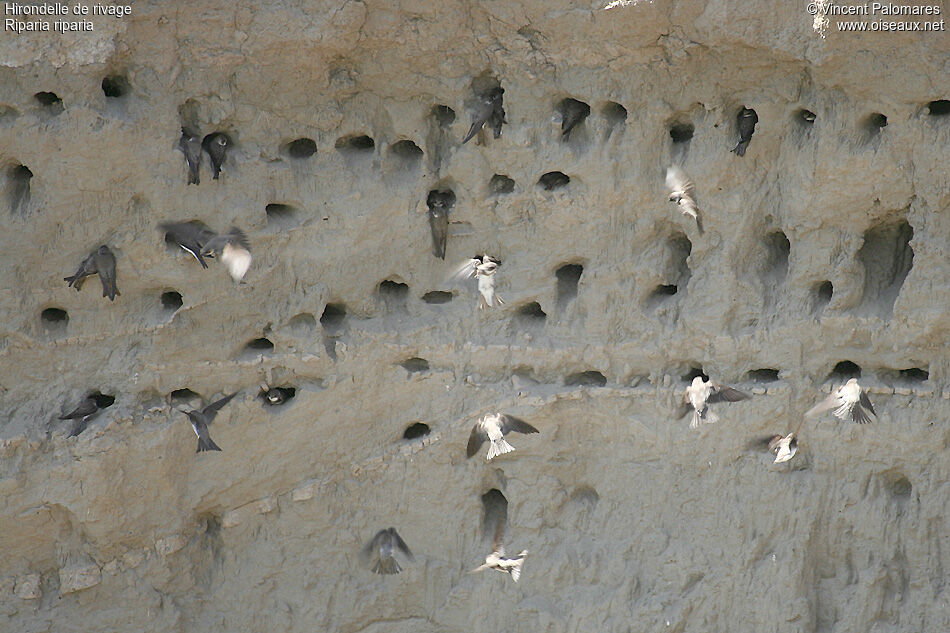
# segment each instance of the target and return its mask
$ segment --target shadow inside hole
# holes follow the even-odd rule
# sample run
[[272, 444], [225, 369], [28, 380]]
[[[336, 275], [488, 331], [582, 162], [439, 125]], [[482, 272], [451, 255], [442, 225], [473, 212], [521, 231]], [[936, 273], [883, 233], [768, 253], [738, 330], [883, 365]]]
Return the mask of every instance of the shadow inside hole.
[[560, 114], [562, 120], [561, 129], [561, 135], [563, 140], [567, 140], [573, 135], [574, 131], [579, 129], [583, 124], [590, 114], [591, 110], [588, 104], [582, 101], [569, 97], [562, 100], [558, 105], [557, 109]]
[[580, 264], [566, 264], [557, 269], [555, 273], [557, 281], [556, 290], [556, 304], [563, 305], [575, 298], [577, 295], [579, 281], [583, 273], [583, 266]]
[[166, 291], [161, 294], [161, 302], [163, 309], [168, 310], [175, 311], [182, 307], [183, 303], [183, 297], [178, 291]]
[[416, 373], [429, 371], [430, 367], [429, 362], [422, 358], [414, 357], [406, 360], [401, 363], [401, 367], [411, 374]]
[[683, 144], [689, 142], [694, 135], [695, 127], [689, 123], [675, 123], [670, 126], [669, 134], [674, 144]]
[[170, 392], [169, 397], [170, 404], [174, 407], [189, 404], [195, 400], [199, 401], [201, 400], [201, 396], [195, 392], [187, 388], [180, 388], [182, 389], [177, 389]]
[[831, 281], [826, 280], [815, 284], [814, 284], [811, 291], [813, 299], [813, 304], [816, 311], [819, 310], [829, 303], [833, 296], [833, 285]]
[[427, 436], [429, 435], [431, 431], [429, 425], [419, 422], [408, 425], [403, 433], [403, 440], [412, 440]]
[[253, 339], [244, 345], [244, 351], [256, 354], [273, 352], [274, 348], [274, 344], [269, 339], [261, 337]]
[[481, 501], [483, 509], [482, 529], [483, 539], [493, 539], [498, 531], [503, 531], [508, 521], [508, 502], [505, 496], [496, 488], [492, 488], [481, 496]]
[[52, 92], [41, 91], [36, 93], [34, 96], [35, 99], [40, 105], [54, 113], [57, 114], [64, 110], [62, 99]]
[[380, 283], [377, 290], [377, 296], [385, 302], [389, 307], [404, 306], [407, 301], [409, 293], [409, 285], [392, 280], [385, 280]]
[[574, 386], [590, 386], [603, 387], [607, 384], [607, 379], [601, 372], [594, 370], [589, 370], [583, 372], [575, 373], [567, 376], [564, 381], [565, 386], [571, 387]]
[[365, 156], [373, 153], [375, 149], [375, 140], [366, 135], [352, 135], [350, 136], [342, 137], [336, 141], [335, 147], [341, 154], [352, 156]]
[[763, 383], [774, 382], [779, 380], [779, 370], [768, 368], [762, 368], [749, 371], [748, 374], [748, 378], [753, 381]]
[[537, 301], [533, 301], [524, 305], [518, 309], [517, 316], [519, 321], [525, 324], [532, 325], [540, 325], [544, 323], [546, 319], [546, 314], [542, 309], [540, 305]]
[[297, 212], [295, 208], [289, 205], [276, 203], [266, 204], [265, 210], [268, 226], [275, 229], [289, 229], [297, 227], [299, 224], [297, 217]]
[[120, 98], [125, 96], [128, 92], [130, 87], [126, 78], [121, 76], [109, 76], [102, 79], [101, 85], [104, 95], [108, 98]]
[[425, 303], [435, 305], [448, 303], [452, 301], [454, 297], [454, 293], [443, 291], [429, 291], [422, 296], [422, 299]]
[[931, 116], [945, 116], [950, 115], [950, 100], [936, 100], [928, 103], [928, 114]]
[[331, 303], [326, 305], [320, 320], [321, 325], [327, 334], [334, 335], [342, 331], [347, 313], [345, 304], [339, 303]]
[[506, 194], [514, 192], [515, 182], [512, 178], [505, 175], [499, 174], [494, 174], [489, 182], [489, 191], [493, 194]]
[[68, 322], [69, 318], [68, 313], [64, 310], [52, 307], [42, 310], [41, 315], [41, 322], [49, 329], [57, 329], [64, 328]]
[[421, 160], [423, 156], [423, 150], [411, 140], [400, 140], [392, 145], [390, 150], [393, 155], [402, 161], [413, 165], [418, 164]]
[[902, 473], [895, 471], [882, 473], [884, 487], [888, 494], [899, 501], [903, 501], [909, 498], [912, 492], [912, 485], [909, 479]]
[[705, 373], [701, 367], [692, 366], [688, 372], [681, 377], [681, 381], [691, 383], [695, 377], [702, 377], [704, 382], [709, 380], [709, 376]]
[[860, 307], [863, 311], [875, 313], [887, 317], [891, 315], [897, 297], [908, 274], [913, 267], [914, 253], [910, 245], [915, 231], [906, 220], [902, 219], [897, 221], [883, 222], [867, 230], [864, 235], [864, 242], [856, 255], [864, 270], [864, 288]]
[[883, 128], [887, 126], [887, 117], [880, 113], [872, 113], [866, 117], [862, 123], [862, 126], [868, 135], [872, 137], [877, 135]]
[[455, 122], [456, 118], [456, 114], [454, 110], [448, 106], [439, 104], [434, 106], [431, 112], [431, 115], [440, 127], [447, 128]]
[[309, 158], [317, 153], [317, 146], [314, 140], [303, 137], [294, 140], [288, 143], [284, 146], [283, 151], [289, 158], [300, 160]]
[[899, 371], [899, 377], [906, 381], [917, 382], [923, 382], [929, 379], [929, 371], [921, 368], [914, 367], [914, 368], [903, 369]]
[[28, 208], [31, 194], [31, 181], [33, 174], [31, 170], [24, 165], [18, 165], [10, 168], [8, 177], [10, 182], [8, 193], [8, 200], [12, 214], [23, 212]]
[[778, 284], [784, 281], [787, 275], [789, 268], [790, 242], [784, 232], [776, 231], [767, 235], [764, 242], [766, 253], [766, 259], [763, 274], [769, 288], [773, 284]]
[[608, 126], [607, 135], [609, 137], [615, 129], [621, 129], [626, 122], [628, 114], [627, 109], [619, 103], [613, 102], [607, 102], [602, 109], [602, 115], [606, 121]]
[[539, 178], [538, 185], [547, 191], [553, 191], [564, 187], [568, 185], [570, 181], [570, 177], [559, 171], [552, 171], [544, 174]]
[[861, 367], [849, 360], [845, 360], [837, 363], [834, 367], [828, 377], [833, 380], [846, 380], [852, 378], [861, 378]]

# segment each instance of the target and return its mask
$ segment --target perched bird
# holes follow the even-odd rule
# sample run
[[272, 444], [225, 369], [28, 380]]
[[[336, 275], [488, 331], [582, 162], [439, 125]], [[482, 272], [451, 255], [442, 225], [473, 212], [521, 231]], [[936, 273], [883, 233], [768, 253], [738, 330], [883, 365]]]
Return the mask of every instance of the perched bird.
[[683, 171], [678, 167], [674, 165], [667, 169], [666, 178], [666, 185], [670, 190], [669, 201], [676, 203], [683, 214], [691, 216], [696, 222], [699, 233], [703, 234], [703, 227], [698, 206], [695, 201], [693, 183], [688, 179]]
[[398, 534], [394, 527], [380, 530], [365, 546], [360, 554], [365, 558], [372, 558], [373, 565], [371, 571], [377, 574], [399, 574], [402, 569], [394, 557], [394, 553], [397, 548], [411, 561], [415, 559], [406, 544]]
[[708, 409], [708, 404], [726, 401], [733, 402], [748, 399], [750, 396], [731, 387], [721, 385], [711, 380], [704, 382], [701, 376], [696, 376], [684, 392], [681, 405], [677, 412], [677, 418], [681, 418], [692, 409], [693, 413], [689, 428], [697, 428], [700, 424], [717, 422], [720, 418]]
[[731, 151], [735, 153], [739, 156], [744, 156], [747, 147], [752, 137], [758, 118], [756, 112], [752, 109], [743, 107], [737, 115], [737, 127], [740, 135], [740, 139], [736, 145]]
[[523, 550], [515, 557], [511, 558], [505, 557], [504, 547], [502, 545], [502, 540], [504, 525], [504, 521], [499, 519], [497, 523], [492, 553], [485, 557], [485, 563], [474, 569], [471, 573], [478, 572], [487, 569], [493, 569], [497, 571], [510, 574], [514, 582], [518, 582], [521, 574], [524, 560], [528, 554], [528, 550]]
[[835, 389], [829, 396], [806, 413], [805, 417], [812, 417], [830, 409], [834, 409], [833, 415], [842, 420], [850, 418], [853, 422], [863, 424], [871, 421], [868, 412], [876, 417], [876, 413], [866, 391], [862, 389], [855, 378], [850, 378], [846, 384]]
[[504, 301], [496, 294], [494, 276], [501, 262], [487, 255], [473, 257], [462, 264], [451, 277], [455, 279], [476, 278], [480, 295], [479, 309], [489, 308], [502, 305]]
[[193, 221], [160, 224], [159, 228], [165, 232], [165, 240], [178, 245], [184, 250], [194, 256], [203, 268], [209, 268], [204, 260], [201, 252], [203, 247], [215, 236], [214, 232], [201, 222]]
[[472, 122], [469, 132], [462, 141], [462, 145], [473, 137], [487, 124], [492, 129], [494, 138], [499, 138], [502, 124], [507, 123], [503, 106], [503, 97], [504, 89], [500, 87], [495, 87], [481, 97], [472, 116]]
[[490, 443], [487, 455], [487, 461], [499, 455], [511, 452], [516, 450], [502, 437], [513, 431], [524, 434], [539, 433], [537, 429], [523, 420], [506, 414], [496, 413], [485, 415], [477, 421], [472, 430], [467, 445], [467, 457], [472, 458], [487, 438]]
[[444, 260], [448, 233], [448, 215], [455, 201], [455, 194], [450, 191], [432, 190], [428, 195], [427, 200], [429, 221], [433, 243], [433, 254], [437, 257]]
[[562, 118], [561, 127], [563, 140], [568, 140], [570, 134], [573, 129], [590, 115], [590, 106], [583, 102], [570, 98], [566, 98], [561, 102], [560, 107]]
[[801, 116], [804, 121], [809, 123], [813, 123], [816, 119], [816, 114], [808, 110], [801, 110]]
[[779, 435], [773, 436], [769, 441], [767, 449], [775, 455], [774, 463], [783, 463], [792, 459], [797, 452], [798, 448], [798, 442], [794, 432], [785, 436]]
[[96, 393], [88, 396], [73, 411], [66, 415], [59, 417], [60, 420], [75, 420], [75, 421], [67, 437], [72, 437], [77, 436], [87, 428], [88, 421], [98, 413], [101, 409], [111, 405], [115, 401], [111, 397]]
[[282, 404], [289, 399], [294, 397], [296, 390], [292, 388], [278, 387], [272, 388], [262, 382], [260, 397], [268, 404], [272, 406], [277, 406]]
[[234, 280], [240, 282], [250, 266], [252, 259], [249, 242], [246, 236], [239, 228], [232, 226], [227, 233], [219, 234], [213, 237], [205, 243], [201, 250], [201, 256], [218, 257], [228, 270]]
[[184, 154], [188, 168], [188, 184], [199, 184], [200, 180], [199, 176], [199, 172], [201, 157], [201, 139], [198, 134], [182, 126], [182, 135], [179, 140], [178, 147]]
[[107, 245], [102, 245], [82, 261], [78, 270], [73, 276], [64, 278], [69, 287], [74, 287], [79, 291], [85, 278], [94, 274], [98, 273], [102, 287], [102, 297], [108, 296], [112, 302], [117, 294], [122, 294], [117, 291], [116, 278], [116, 260], [114, 255]]
[[205, 137], [202, 142], [202, 146], [209, 155], [211, 160], [213, 171], [213, 179], [217, 180], [222, 166], [225, 162], [227, 150], [231, 146], [232, 142], [230, 138], [226, 133], [216, 132]]
[[197, 452], [207, 451], [211, 450], [216, 451], [221, 451], [220, 447], [215, 444], [211, 438], [208, 430], [208, 426], [215, 418], [219, 410], [229, 402], [237, 393], [237, 391], [212, 403], [200, 410], [186, 411], [180, 411], [188, 416], [194, 431], [198, 437]]

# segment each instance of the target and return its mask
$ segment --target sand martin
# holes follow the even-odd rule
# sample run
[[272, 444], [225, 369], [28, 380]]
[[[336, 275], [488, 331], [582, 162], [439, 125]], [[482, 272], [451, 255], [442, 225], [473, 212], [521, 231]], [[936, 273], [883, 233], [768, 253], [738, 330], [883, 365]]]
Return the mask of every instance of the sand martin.
[[477, 279], [477, 286], [480, 294], [479, 309], [501, 306], [505, 302], [495, 293], [495, 273], [502, 262], [487, 255], [473, 257], [462, 264], [451, 277], [456, 280], [471, 278]]
[[842, 420], [850, 419], [854, 422], [863, 424], [871, 421], [868, 412], [876, 417], [876, 413], [866, 391], [862, 389], [855, 378], [850, 378], [846, 384], [835, 389], [829, 396], [806, 413], [805, 417], [812, 417], [830, 409], [834, 409], [833, 415]]
[[751, 140], [758, 118], [756, 112], [752, 109], [743, 107], [737, 115], [737, 126], [740, 138], [736, 145], [731, 151], [735, 153], [739, 156], [744, 156], [747, 147]]
[[238, 392], [235, 392], [216, 401], [199, 410], [187, 411], [181, 410], [181, 412], [187, 415], [198, 438], [197, 448], [196, 452], [211, 451], [222, 451], [211, 438], [208, 430], [208, 426], [215, 418], [219, 410], [229, 402]]
[[467, 447], [467, 457], [471, 458], [487, 439], [490, 443], [487, 455], [487, 461], [495, 457], [516, 450], [502, 437], [513, 431], [524, 434], [539, 433], [536, 428], [524, 421], [516, 417], [500, 413], [486, 414], [477, 421], [471, 432]]
[[794, 432], [785, 436], [777, 435], [769, 439], [768, 444], [768, 450], [775, 455], [774, 463], [783, 463], [788, 461], [794, 457], [798, 449], [798, 442]]
[[102, 297], [108, 296], [112, 302], [117, 294], [122, 294], [117, 291], [116, 280], [116, 260], [114, 255], [107, 245], [102, 245], [82, 261], [78, 270], [73, 276], [64, 278], [70, 287], [74, 287], [79, 291], [85, 278], [94, 274], [98, 273], [102, 287]]
[[294, 388], [276, 387], [270, 387], [262, 382], [260, 396], [265, 403], [271, 406], [278, 406], [284, 403], [288, 400], [294, 397], [296, 391]]
[[497, 523], [492, 553], [485, 557], [485, 563], [474, 569], [471, 573], [479, 572], [486, 569], [493, 569], [497, 571], [510, 574], [514, 582], [518, 582], [521, 574], [524, 560], [528, 553], [528, 550], [523, 550], [515, 557], [511, 558], [505, 557], [504, 547], [502, 545], [502, 540], [504, 525], [504, 521], [499, 519]]
[[562, 117], [561, 127], [563, 140], [568, 140], [571, 132], [577, 125], [585, 120], [590, 114], [590, 106], [583, 102], [570, 98], [566, 98], [561, 102], [559, 107]]
[[433, 254], [437, 257], [444, 260], [448, 233], [448, 216], [455, 201], [455, 194], [451, 191], [444, 191], [434, 190], [429, 192], [427, 199], [428, 216], [433, 243]]
[[201, 256], [220, 258], [221, 262], [225, 265], [234, 280], [240, 282], [250, 266], [252, 259], [249, 242], [245, 234], [238, 228], [233, 226], [225, 233], [216, 235], [205, 243], [201, 250]]
[[380, 530], [363, 548], [361, 554], [366, 559], [372, 558], [372, 566], [371, 571], [377, 574], [399, 574], [402, 569], [394, 557], [395, 551], [398, 547], [411, 562], [415, 559], [406, 544], [398, 534], [394, 527]]
[[503, 106], [503, 98], [504, 88], [496, 87], [481, 97], [473, 114], [471, 128], [461, 143], [464, 144], [478, 133], [487, 122], [496, 139], [500, 136], [502, 124], [507, 123]]
[[215, 233], [200, 221], [185, 221], [187, 222], [163, 223], [158, 226], [165, 234], [165, 240], [178, 245], [184, 250], [192, 255], [204, 268], [209, 268], [201, 253], [202, 247], [215, 237]]
[[86, 429], [88, 421], [98, 413], [101, 409], [111, 405], [115, 398], [113, 398], [99, 394], [91, 394], [82, 401], [73, 411], [66, 415], [59, 417], [60, 420], [73, 420], [75, 421], [67, 437], [72, 437], [77, 436]]
[[188, 168], [188, 184], [199, 184], [200, 180], [199, 173], [201, 157], [201, 139], [198, 134], [183, 127], [181, 139], [179, 139], [178, 148], [185, 156]]
[[688, 179], [683, 171], [675, 165], [668, 168], [666, 175], [666, 184], [670, 192], [669, 197], [669, 201], [676, 203], [683, 214], [691, 216], [696, 222], [699, 233], [703, 234], [703, 227], [698, 207], [695, 201], [693, 183]]
[[684, 392], [681, 404], [677, 412], [677, 418], [681, 418], [692, 409], [693, 413], [689, 428], [696, 428], [701, 424], [718, 422], [718, 416], [709, 410], [708, 404], [720, 402], [734, 402], [748, 399], [750, 396], [733, 388], [721, 385], [711, 380], [704, 382], [701, 376], [696, 376]]

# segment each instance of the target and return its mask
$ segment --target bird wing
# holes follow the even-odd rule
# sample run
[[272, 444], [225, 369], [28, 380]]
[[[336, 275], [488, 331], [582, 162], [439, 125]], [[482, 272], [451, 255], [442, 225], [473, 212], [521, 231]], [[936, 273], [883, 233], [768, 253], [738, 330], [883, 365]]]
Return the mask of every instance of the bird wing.
[[462, 263], [450, 276], [449, 279], [455, 281], [474, 277], [478, 267], [481, 263], [480, 258], [471, 258]]
[[214, 419], [218, 411], [230, 401], [239, 392], [235, 392], [218, 400], [208, 405], [201, 411], [206, 417], [208, 422]]
[[871, 422], [871, 419], [859, 399], [859, 401], [852, 406], [850, 410], [850, 415], [853, 422], [861, 424], [865, 424]]
[[869, 411], [876, 416], [876, 413], [870, 400], [865, 390], [861, 390], [859, 397], [859, 405], [865, 408]]
[[713, 403], [726, 401], [733, 402], [749, 399], [749, 395], [742, 392], [731, 387], [721, 385], [717, 383], [711, 383], [712, 390], [710, 394], [707, 398], [707, 403]]
[[195, 242], [200, 245], [203, 245], [215, 236], [214, 232], [209, 229], [205, 224], [199, 221], [191, 220], [193, 221], [164, 223], [159, 224], [160, 228], [173, 238], [174, 241], [180, 244], [183, 242]]
[[75, 419], [84, 417], [90, 415], [98, 410], [98, 406], [94, 398], [89, 397], [85, 399], [75, 410], [65, 416], [60, 417], [59, 419]]
[[688, 180], [686, 174], [677, 166], [673, 165], [668, 168], [666, 175], [666, 183], [671, 192], [683, 192], [692, 198], [694, 188], [692, 182]]
[[389, 532], [392, 537], [393, 541], [396, 545], [406, 556], [410, 560], [414, 560], [413, 554], [395, 529], [396, 528], [389, 528]]
[[470, 435], [467, 446], [467, 457], [470, 458], [477, 453], [481, 446], [488, 438], [486, 433], [479, 422], [476, 422]]
[[387, 530], [384, 529], [379, 531], [361, 548], [360, 555], [362, 559], [367, 560], [372, 557], [378, 550], [380, 541], [387, 535]]
[[810, 417], [815, 416], [840, 405], [837, 390], [805, 413], [805, 417]]
[[502, 418], [502, 433], [506, 434], [512, 431], [524, 434], [539, 433], [538, 429], [518, 418], [503, 413]]
[[236, 281], [240, 281], [248, 270], [253, 258], [249, 251], [241, 245], [235, 245], [232, 243], [226, 243], [220, 257], [221, 261], [227, 268], [232, 277]]

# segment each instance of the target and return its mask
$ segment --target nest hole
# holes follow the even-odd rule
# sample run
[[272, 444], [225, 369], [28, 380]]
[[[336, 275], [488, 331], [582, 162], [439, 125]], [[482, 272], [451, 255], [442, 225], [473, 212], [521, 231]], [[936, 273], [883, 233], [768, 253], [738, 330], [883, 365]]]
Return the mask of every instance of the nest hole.
[[120, 98], [125, 96], [129, 90], [129, 84], [126, 78], [122, 76], [108, 76], [102, 79], [101, 87], [106, 98]]
[[443, 291], [429, 291], [422, 296], [422, 300], [426, 303], [435, 305], [448, 303], [452, 301], [454, 297], [454, 293]]
[[412, 440], [427, 436], [430, 434], [431, 430], [427, 424], [419, 422], [408, 425], [403, 433], [403, 440]]
[[778, 284], [784, 281], [788, 273], [789, 267], [790, 243], [785, 233], [781, 231], [776, 231], [767, 235], [764, 242], [766, 252], [765, 275], [768, 280]]
[[837, 363], [834, 367], [828, 377], [834, 380], [846, 380], [852, 378], [860, 378], [861, 374], [861, 370], [860, 366], [853, 362], [848, 360], [844, 360]]
[[336, 141], [335, 148], [343, 154], [352, 155], [364, 155], [372, 153], [375, 149], [375, 143], [374, 139], [367, 135], [353, 135], [342, 137]]
[[681, 377], [681, 381], [691, 383], [695, 377], [701, 377], [704, 382], [709, 380], [709, 376], [706, 374], [701, 366], [700, 367], [692, 366], [688, 372]]
[[905, 500], [909, 498], [912, 492], [912, 485], [910, 481], [906, 476], [899, 472], [889, 472], [883, 474], [884, 486], [889, 495], [899, 500]]
[[101, 409], [107, 408], [112, 406], [115, 402], [116, 398], [112, 395], [104, 394], [100, 391], [97, 391], [90, 394], [90, 397], [93, 397], [96, 401], [97, 406]]
[[816, 303], [819, 307], [829, 303], [833, 295], [833, 285], [831, 281], [825, 280], [814, 285], [812, 289], [812, 293]]
[[401, 363], [401, 367], [411, 374], [429, 371], [430, 367], [428, 360], [418, 357], [414, 357], [406, 360]]
[[607, 122], [609, 127], [613, 128], [624, 124], [627, 120], [628, 112], [626, 108], [617, 102], [607, 102], [602, 109], [602, 115]]
[[568, 185], [570, 181], [570, 177], [559, 171], [552, 171], [544, 174], [539, 178], [538, 185], [547, 191], [553, 191], [564, 187]]
[[423, 150], [417, 144], [410, 140], [400, 140], [392, 145], [390, 149], [391, 153], [399, 159], [408, 163], [417, 163], [423, 157]]
[[271, 406], [280, 406], [295, 398], [297, 390], [295, 387], [270, 387], [266, 389], [262, 388], [259, 393], [259, 397], [267, 404]]
[[567, 376], [564, 381], [565, 386], [571, 387], [576, 386], [589, 386], [604, 387], [608, 381], [602, 372], [594, 370], [589, 370], [583, 372], [575, 373]]
[[905, 219], [894, 222], [884, 222], [867, 230], [864, 235], [864, 242], [856, 255], [865, 272], [862, 306], [865, 310], [889, 316], [906, 278], [913, 266], [914, 252], [910, 245], [915, 231]]
[[493, 488], [481, 495], [481, 500], [483, 511], [482, 529], [484, 538], [493, 538], [500, 524], [502, 528], [507, 525], [508, 517], [508, 500], [498, 488]]
[[183, 298], [180, 292], [174, 291], [166, 291], [161, 294], [161, 302], [163, 309], [173, 311], [175, 311], [182, 307], [183, 303]]
[[439, 104], [432, 107], [431, 116], [441, 128], [448, 128], [456, 121], [456, 113], [451, 107]]
[[507, 175], [498, 174], [494, 174], [489, 181], [489, 191], [493, 194], [508, 194], [513, 192], [515, 187], [515, 181]]
[[41, 105], [47, 108], [62, 108], [62, 99], [54, 92], [41, 91], [34, 94], [34, 99]]
[[945, 116], [950, 115], [950, 100], [936, 100], [928, 103], [928, 114], [931, 116]]
[[678, 293], [678, 287], [673, 284], [660, 284], [649, 294], [649, 299], [656, 301], [661, 301]]
[[404, 301], [407, 299], [409, 292], [409, 287], [407, 284], [391, 280], [383, 280], [378, 287], [377, 292], [383, 299], [394, 299]]
[[17, 165], [10, 168], [8, 175], [10, 183], [8, 194], [10, 207], [12, 213], [16, 213], [24, 208], [29, 203], [31, 187], [32, 171], [24, 165]]
[[872, 135], [876, 134], [888, 124], [886, 116], [880, 113], [872, 113], [865, 119], [864, 124], [865, 129]]
[[522, 306], [518, 311], [519, 318], [523, 321], [531, 323], [543, 323], [546, 319], [546, 314], [542, 309], [540, 305], [537, 301], [533, 301]]
[[54, 326], [61, 327], [65, 326], [69, 319], [68, 313], [65, 310], [53, 307], [44, 309], [41, 313], [41, 321], [48, 326]]
[[244, 347], [245, 351], [256, 353], [265, 353], [274, 351], [274, 346], [273, 342], [266, 338], [262, 337], [253, 339], [246, 343]]
[[268, 225], [279, 229], [288, 229], [298, 226], [297, 215], [297, 211], [293, 206], [277, 203], [272, 203], [265, 206], [265, 212]]
[[180, 404], [189, 403], [194, 400], [200, 400], [201, 398], [199, 394], [187, 388], [182, 388], [171, 391], [169, 395], [169, 400], [173, 406]]
[[674, 144], [681, 144], [689, 142], [693, 137], [695, 129], [693, 125], [689, 123], [676, 123], [670, 126], [669, 134]]
[[309, 158], [317, 153], [317, 145], [315, 141], [309, 138], [302, 137], [289, 142], [283, 148], [284, 153], [291, 158], [300, 160]]
[[342, 329], [347, 313], [346, 306], [341, 303], [331, 303], [326, 305], [320, 320], [321, 325], [326, 332], [330, 334], [338, 333]]
[[903, 369], [899, 371], [899, 377], [905, 380], [915, 382], [923, 382], [929, 380], [929, 371], [921, 368], [913, 367], [914, 368]]
[[795, 114], [795, 120], [802, 125], [809, 126], [813, 125], [816, 119], [816, 114], [810, 110], [802, 108], [798, 110]]
[[764, 383], [779, 381], [779, 370], [770, 368], [762, 368], [749, 371], [748, 376], [749, 379], [755, 382]]
[[573, 263], [564, 265], [557, 269], [555, 273], [557, 282], [556, 291], [557, 303], [562, 305], [573, 299], [577, 296], [579, 282], [583, 272], [583, 266], [580, 264]]

